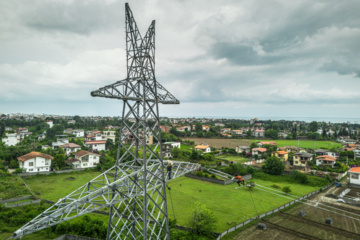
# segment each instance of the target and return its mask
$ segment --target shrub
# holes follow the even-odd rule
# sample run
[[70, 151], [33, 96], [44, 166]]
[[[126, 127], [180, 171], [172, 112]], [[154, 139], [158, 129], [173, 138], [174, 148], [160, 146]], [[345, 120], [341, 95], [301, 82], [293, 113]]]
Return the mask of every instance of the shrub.
[[282, 188], [281, 187], [275, 184], [274, 184], [270, 186], [277, 189], [278, 189]]
[[265, 163], [262, 167], [262, 170], [266, 173], [273, 175], [281, 175], [283, 172], [285, 168], [285, 165], [279, 158], [275, 157], [268, 157]]
[[296, 182], [300, 183], [305, 184], [309, 182], [308, 179], [307, 175], [303, 173], [301, 173], [297, 171], [293, 171], [292, 170], [291, 175]]
[[204, 177], [204, 173], [201, 171], [199, 171], [194, 174], [199, 177]]
[[197, 234], [200, 235], [205, 235], [214, 230], [216, 222], [217, 222], [216, 218], [213, 212], [205, 206], [205, 204], [199, 202], [195, 202], [192, 207], [189, 213], [189, 218], [187, 224], [190, 228], [194, 229]]
[[286, 194], [290, 193], [291, 192], [291, 188], [288, 186], [284, 186], [282, 189], [282, 191]]
[[216, 179], [217, 178], [215, 174], [211, 174], [211, 178]]

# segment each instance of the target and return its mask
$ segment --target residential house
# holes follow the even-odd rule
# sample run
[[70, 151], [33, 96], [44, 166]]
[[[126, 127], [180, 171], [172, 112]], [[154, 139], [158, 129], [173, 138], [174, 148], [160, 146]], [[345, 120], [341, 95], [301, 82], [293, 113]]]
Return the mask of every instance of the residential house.
[[82, 129], [74, 129], [73, 131], [72, 129], [72, 134], [76, 136], [74, 137], [84, 137], [84, 130]]
[[281, 161], [287, 161], [288, 159], [288, 152], [284, 151], [275, 151], [271, 153], [271, 155], [276, 157], [280, 158]]
[[237, 135], [242, 135], [242, 130], [232, 130], [232, 134]]
[[352, 150], [354, 153], [355, 158], [360, 158], [360, 150], [358, 149], [354, 149]]
[[46, 138], [46, 131], [44, 131], [44, 132], [36, 136], [38, 140], [38, 141], [42, 140]]
[[53, 125], [53, 121], [49, 120], [46, 122], [48, 124], [49, 128], [52, 128], [54, 124]]
[[316, 164], [317, 166], [324, 165], [333, 167], [336, 162], [336, 158], [328, 155], [324, 155], [316, 157]]
[[162, 144], [162, 149], [163, 157], [167, 158], [172, 157], [171, 152], [171, 150], [175, 147], [179, 148], [180, 150], [181, 144], [180, 142], [166, 142]]
[[209, 131], [210, 129], [210, 127], [205, 125], [202, 125], [202, 130], [205, 131]]
[[51, 161], [53, 158], [52, 156], [42, 153], [34, 151], [19, 157], [18, 158], [20, 168], [23, 168], [25, 172], [41, 172], [50, 171]]
[[265, 130], [257, 130], [259, 129], [256, 130], [251, 134], [255, 137], [265, 137]]
[[72, 128], [68, 128], [64, 130], [63, 133], [66, 134], [72, 134], [72, 130], [74, 130]]
[[287, 138], [288, 134], [284, 132], [279, 132], [278, 135], [279, 138]]
[[67, 124], [75, 124], [76, 122], [76, 120], [68, 120]]
[[169, 132], [171, 128], [171, 126], [161, 125], [160, 126], [161, 131], [166, 132], [164, 133], [169, 133]]
[[67, 156], [68, 155], [70, 154], [78, 151], [81, 150], [81, 146], [74, 143], [67, 143], [59, 146], [62, 147], [65, 151]]
[[281, 147], [278, 149], [283, 150], [289, 152], [298, 152], [299, 151], [298, 147], [292, 146], [283, 146], [285, 147]]
[[308, 162], [312, 160], [313, 158], [313, 154], [305, 152], [298, 152], [300, 153], [295, 153], [293, 156], [293, 165], [295, 166], [302, 167], [306, 167]]
[[248, 146], [236, 146], [235, 151], [238, 153], [244, 153], [242, 152], [249, 153], [250, 151], [250, 147]]
[[52, 148], [56, 150], [57, 148], [58, 150], [59, 146], [63, 145], [70, 142], [69, 141], [69, 140], [67, 135], [56, 135], [57, 137], [57, 141], [52, 143]]
[[115, 143], [115, 137], [116, 139], [115, 132], [116, 131], [112, 131], [108, 130], [109, 131], [103, 131], [102, 136], [102, 138], [105, 140], [110, 139], [114, 142], [112, 143]]
[[82, 150], [81, 151], [74, 153], [75, 157], [76, 158], [71, 158], [67, 160], [66, 159], [66, 164], [70, 164], [74, 166], [74, 168], [89, 168], [96, 167], [97, 164], [99, 164], [101, 155], [99, 154], [94, 153]]
[[228, 133], [231, 131], [231, 128], [222, 128], [221, 130], [220, 128], [220, 132], [221, 134]]
[[354, 185], [360, 187], [360, 167], [355, 167], [353, 168], [352, 168], [348, 171], [350, 179], [350, 182], [349, 183]]
[[198, 145], [194, 147], [194, 149], [199, 150], [200, 150], [204, 153], [208, 153], [211, 152], [211, 148], [210, 145], [202, 144], [200, 145]]
[[268, 142], [259, 142], [257, 143], [259, 147], [261, 147], [265, 145], [271, 145], [275, 146], [278, 144], [275, 142], [270, 141]]
[[336, 158], [337, 156], [338, 158], [337, 154], [328, 150], [320, 149], [316, 149], [315, 151], [314, 149], [315, 154], [320, 156], [324, 155], [328, 155]]
[[223, 127], [226, 125], [222, 123], [216, 123], [213, 125]]
[[2, 138], [3, 143], [8, 146], [14, 146], [18, 143], [20, 142], [17, 134], [16, 133], [10, 134], [6, 133], [6, 137]]
[[264, 153], [266, 153], [267, 149], [265, 148], [253, 148], [252, 151], [252, 156], [256, 155], [260, 155], [259, 156]]
[[99, 151], [106, 150], [106, 140], [89, 140], [91, 141], [84, 140], [84, 146], [88, 147], [93, 150]]

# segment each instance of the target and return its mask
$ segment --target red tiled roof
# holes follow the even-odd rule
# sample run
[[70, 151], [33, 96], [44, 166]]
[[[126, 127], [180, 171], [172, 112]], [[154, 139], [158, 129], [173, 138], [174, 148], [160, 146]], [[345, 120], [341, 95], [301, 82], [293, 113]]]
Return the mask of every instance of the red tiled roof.
[[66, 148], [81, 148], [81, 146], [74, 143], [67, 143], [62, 145], [59, 147]]
[[277, 145], [277, 143], [275, 142], [258, 142], [261, 143], [263, 145]]
[[351, 172], [360, 173], [360, 167], [355, 167], [353, 168], [352, 168], [348, 171]]
[[327, 161], [336, 161], [336, 158], [328, 155], [324, 155], [316, 157], [316, 159], [319, 159]]
[[66, 160], [65, 163], [67, 164], [75, 162], [79, 161], [81, 161], [75, 158], [70, 158]]
[[90, 144], [88, 145], [95, 144], [106, 144], [106, 141], [104, 140], [99, 140], [97, 141], [84, 141], [85, 144]]
[[90, 152], [84, 150], [80, 150], [82, 151], [79, 151], [75, 153], [73, 153], [75, 156], [80, 157], [85, 155], [90, 154], [101, 156], [102, 155]]
[[271, 153], [278, 153], [280, 155], [288, 154], [288, 152], [284, 151], [275, 151]]
[[265, 152], [268, 150], [265, 148], [253, 148], [252, 151], [256, 151]]
[[207, 148], [208, 147], [210, 147], [210, 145], [198, 145], [193, 148], [198, 149], [202, 149], [203, 150]]
[[255, 132], [265, 132], [265, 130], [255, 130]]
[[33, 158], [40, 157], [42, 157], [46, 159], [50, 159], [53, 160], [53, 157], [47, 154], [42, 153], [33, 151], [29, 153], [22, 156], [18, 157], [18, 160], [23, 162], [29, 160]]

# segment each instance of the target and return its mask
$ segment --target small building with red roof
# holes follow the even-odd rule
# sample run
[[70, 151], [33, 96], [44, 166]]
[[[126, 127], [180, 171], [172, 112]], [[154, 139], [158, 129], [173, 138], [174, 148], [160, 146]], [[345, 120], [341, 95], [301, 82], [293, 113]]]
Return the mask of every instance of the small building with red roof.
[[74, 152], [78, 152], [76, 151], [81, 150], [81, 146], [74, 143], [66, 143], [62, 145], [59, 146], [62, 147], [65, 151], [67, 155], [68, 155]]
[[349, 170], [350, 184], [354, 184], [359, 186], [360, 188], [360, 167], [354, 167]]
[[25, 170], [23, 171], [25, 172], [43, 172], [50, 171], [51, 163], [53, 159], [53, 157], [47, 154], [42, 153], [33, 151], [29, 153], [24, 155], [17, 158], [19, 162], [19, 167]]
[[75, 157], [76, 158], [70, 158], [64, 162], [66, 162], [66, 164], [73, 165], [74, 168], [87, 168], [96, 167], [97, 163], [98, 165], [100, 161], [100, 154], [98, 154], [83, 150], [73, 153]]
[[210, 145], [202, 144], [203, 145], [198, 145], [193, 148], [196, 150], [200, 150], [204, 153], [208, 153], [211, 152], [211, 148]]
[[253, 148], [252, 151], [252, 156], [257, 155], [261, 155], [262, 153], [266, 153], [267, 149], [265, 148]]
[[316, 164], [317, 166], [324, 165], [330, 166], [333, 167], [336, 162], [336, 158], [328, 155], [324, 155], [316, 157]]

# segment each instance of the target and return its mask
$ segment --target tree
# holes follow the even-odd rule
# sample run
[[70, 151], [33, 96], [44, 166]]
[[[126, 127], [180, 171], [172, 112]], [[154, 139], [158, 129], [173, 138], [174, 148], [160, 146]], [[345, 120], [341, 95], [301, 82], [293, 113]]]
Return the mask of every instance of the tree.
[[252, 142], [250, 146], [250, 150], [251, 152], [253, 148], [258, 148], [258, 145], [254, 142]]
[[285, 164], [278, 158], [274, 156], [272, 157], [268, 157], [265, 163], [262, 167], [262, 170], [266, 173], [270, 174], [271, 175], [281, 175], [283, 172], [285, 168]]
[[194, 229], [197, 234], [200, 235], [205, 235], [210, 232], [213, 231], [216, 225], [217, 220], [213, 212], [209, 209], [203, 203], [199, 202], [195, 202], [191, 208], [189, 212], [189, 218], [187, 224], [190, 228]]
[[105, 148], [108, 150], [112, 149], [114, 146], [113, 140], [109, 138], [106, 140]]
[[203, 129], [202, 128], [202, 124], [198, 122], [195, 124], [195, 128], [196, 132], [202, 131]]
[[54, 163], [54, 167], [58, 170], [64, 167], [65, 165], [65, 155], [61, 154], [56, 154], [53, 161]]
[[309, 131], [314, 132], [316, 132], [318, 129], [318, 123], [316, 121], [312, 121], [309, 125], [308, 127]]
[[15, 168], [15, 169], [19, 167], [19, 165], [18, 161], [17, 161], [13, 159], [10, 161], [9, 167], [11, 168]]
[[286, 194], [290, 193], [292, 191], [290, 187], [288, 186], [284, 186], [282, 189], [282, 191]]
[[0, 137], [1, 139], [4, 134], [5, 132], [5, 123], [1, 121], [0, 124]]
[[265, 135], [267, 138], [276, 139], [278, 138], [278, 132], [276, 130], [272, 129], [269, 129], [265, 131]]

